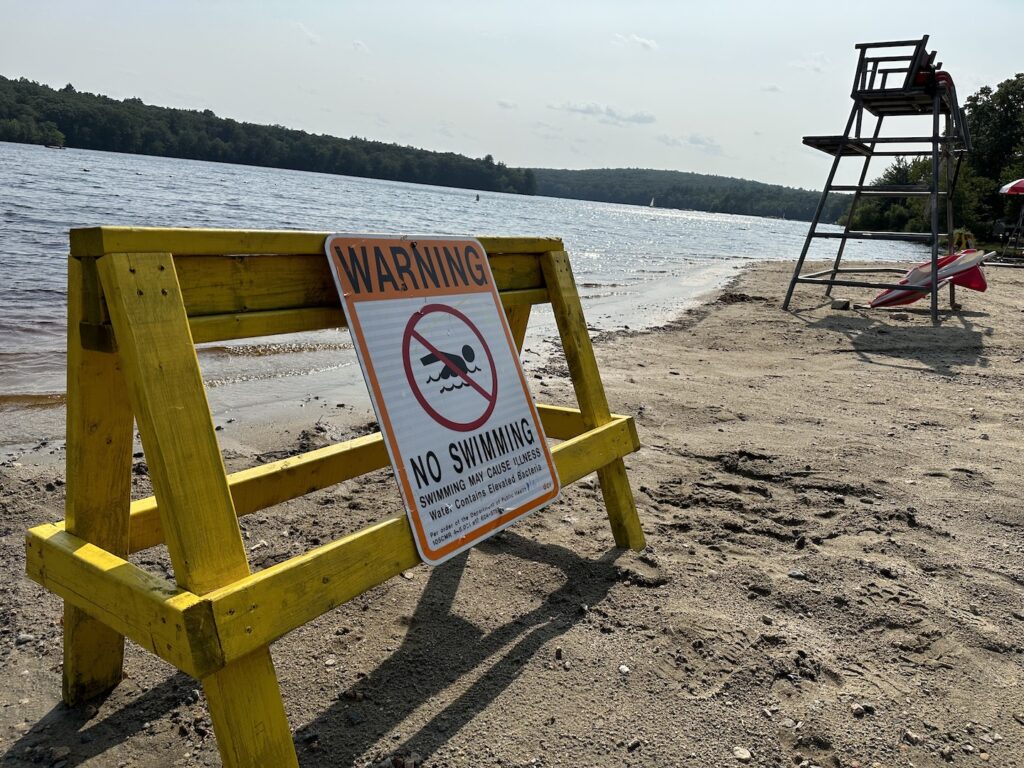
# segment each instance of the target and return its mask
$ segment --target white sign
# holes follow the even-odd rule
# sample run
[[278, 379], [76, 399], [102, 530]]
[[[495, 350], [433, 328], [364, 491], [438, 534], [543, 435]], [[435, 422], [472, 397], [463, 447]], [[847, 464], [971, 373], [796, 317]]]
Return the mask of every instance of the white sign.
[[559, 492], [558, 478], [483, 247], [473, 239], [347, 235], [339, 234], [327, 237], [326, 250], [342, 304], [407, 511], [419, 553], [426, 563], [437, 565], [555, 499]]

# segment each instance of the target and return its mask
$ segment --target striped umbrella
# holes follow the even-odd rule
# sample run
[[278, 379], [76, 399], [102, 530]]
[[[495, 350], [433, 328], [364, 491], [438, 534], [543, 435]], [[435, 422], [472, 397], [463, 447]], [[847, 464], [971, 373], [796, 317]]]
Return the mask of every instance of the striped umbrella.
[[1024, 179], [1019, 179], [1005, 185], [1000, 188], [999, 193], [1010, 195], [1024, 195]]

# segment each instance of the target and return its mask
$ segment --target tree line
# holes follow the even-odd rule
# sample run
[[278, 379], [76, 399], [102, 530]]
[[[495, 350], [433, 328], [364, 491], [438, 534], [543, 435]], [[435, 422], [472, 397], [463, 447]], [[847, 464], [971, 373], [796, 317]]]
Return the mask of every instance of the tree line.
[[[58, 90], [24, 79], [0, 78], [0, 140], [255, 165], [483, 190], [681, 209], [811, 220], [821, 193], [741, 179], [685, 172], [629, 168], [581, 170], [512, 168], [488, 155], [478, 159], [358, 138], [340, 138], [219, 117], [209, 110], [197, 111], [147, 105], [135, 97], [121, 100], [78, 91], [70, 84]], [[1018, 201], [997, 193], [1002, 183], [1024, 176], [1024, 73], [992, 87], [985, 86], [966, 100], [964, 109], [975, 147], [961, 167], [954, 203], [954, 220], [984, 238], [998, 236], [1005, 221], [1015, 221]], [[929, 231], [928, 198], [863, 198], [854, 212], [853, 229], [900, 231]], [[876, 185], [930, 183], [930, 159], [898, 159], [871, 183]], [[830, 193], [823, 210], [822, 221], [843, 223], [848, 218], [851, 196]]]
[[[209, 110], [197, 111], [147, 105], [135, 97], [121, 100], [78, 91], [70, 84], [59, 90], [24, 79], [0, 78], [0, 141], [17, 142], [276, 167], [473, 189], [645, 205], [653, 199], [658, 207], [804, 219], [810, 219], [819, 196], [815, 192], [703, 174], [637, 169], [608, 169], [588, 171], [511, 168], [487, 155], [482, 160], [356, 138], [344, 139], [273, 126], [246, 123], [219, 117]], [[826, 212], [826, 220], [835, 221], [845, 209], [845, 200], [832, 200]]]
[[489, 156], [475, 159], [449, 152], [442, 153], [359, 138], [344, 139], [276, 126], [260, 125], [219, 117], [210, 110], [199, 111], [151, 106], [134, 97], [120, 101], [104, 96], [78, 91], [70, 84], [58, 90], [24, 79], [12, 80], [0, 76], [0, 140], [291, 169], [501, 192], [535, 194], [534, 174], [529, 169], [511, 168]]
[[[964, 106], [966, 121], [972, 137], [973, 149], [962, 161], [954, 197], [954, 222], [957, 228], [965, 228], [984, 241], [998, 239], [1008, 225], [1016, 221], [1022, 198], [998, 194], [999, 187], [1024, 176], [1024, 73], [999, 83], [995, 89], [985, 86], [966, 99]], [[870, 197], [860, 201], [853, 213], [853, 229], [917, 232], [930, 231], [930, 203], [928, 197], [906, 198]], [[896, 158], [871, 185], [878, 186], [897, 184], [931, 185], [931, 158]], [[945, 220], [945, 206], [940, 204], [940, 228]], [[945, 168], [943, 163], [940, 188], [945, 187]]]
[[[687, 172], [631, 168], [578, 170], [544, 169], [534, 168], [538, 194], [549, 196], [669, 208], [804, 220], [811, 220], [820, 198], [819, 192], [740, 179]], [[848, 209], [850, 200], [848, 195], [831, 195], [822, 216], [826, 222], [836, 222]]]

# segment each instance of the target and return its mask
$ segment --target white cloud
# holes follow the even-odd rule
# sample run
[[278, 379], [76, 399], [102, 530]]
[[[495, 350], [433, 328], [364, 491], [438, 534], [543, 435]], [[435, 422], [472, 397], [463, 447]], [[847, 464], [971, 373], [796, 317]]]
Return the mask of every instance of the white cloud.
[[782, 87], [774, 83], [762, 85], [760, 90], [765, 92], [774, 93], [780, 93], [783, 91]]
[[714, 138], [700, 134], [692, 133], [683, 137], [679, 137], [663, 134], [656, 137], [657, 141], [670, 147], [677, 148], [690, 148], [695, 149], [705, 154], [713, 156], [719, 156], [723, 154], [723, 148]]
[[533, 123], [532, 133], [545, 141], [552, 141], [561, 140], [562, 136], [562, 129], [545, 122], [538, 121]]
[[370, 51], [369, 47], [362, 41], [357, 39], [352, 41], [352, 45], [354, 50], [360, 53], [368, 54]]
[[594, 117], [603, 123], [619, 125], [632, 124], [650, 124], [657, 120], [652, 114], [644, 112], [638, 112], [627, 114], [607, 105], [600, 105], [595, 103], [585, 104], [577, 104], [567, 103], [560, 106], [549, 105], [549, 109], [577, 114], [589, 117]]
[[647, 50], [658, 50], [658, 44], [654, 39], [645, 38], [633, 33], [628, 36], [616, 33], [613, 38], [612, 42], [614, 45], [622, 47], [627, 46], [635, 46], [643, 48]]
[[498, 99], [496, 103], [500, 108], [508, 110], [513, 110], [518, 108], [518, 104], [512, 101], [504, 99]]
[[322, 42], [322, 38], [299, 21], [295, 21], [291, 23], [307, 40], [312, 45], [318, 45]]
[[829, 63], [828, 57], [822, 52], [814, 52], [800, 59], [793, 60], [788, 63], [789, 67], [802, 70], [809, 71], [820, 74], [825, 71]]

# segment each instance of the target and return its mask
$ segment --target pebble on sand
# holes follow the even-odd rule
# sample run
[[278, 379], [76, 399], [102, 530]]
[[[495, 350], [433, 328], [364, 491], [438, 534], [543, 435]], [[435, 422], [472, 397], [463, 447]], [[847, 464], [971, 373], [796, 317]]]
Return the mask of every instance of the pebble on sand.
[[752, 753], [747, 749], [741, 746], [737, 746], [733, 748], [733, 753], [737, 760], [743, 763], [748, 763], [752, 758]]

